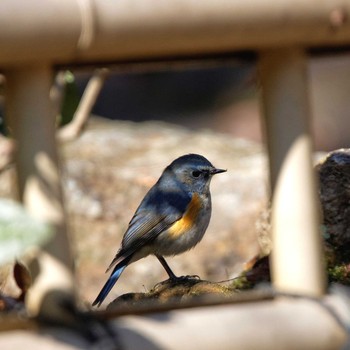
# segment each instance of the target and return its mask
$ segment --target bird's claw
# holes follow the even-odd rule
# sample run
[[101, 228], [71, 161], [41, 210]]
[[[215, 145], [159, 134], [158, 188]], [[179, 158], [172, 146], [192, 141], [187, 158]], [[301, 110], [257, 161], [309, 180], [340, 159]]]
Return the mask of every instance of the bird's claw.
[[169, 278], [169, 281], [179, 282], [183, 281], [197, 279], [195, 280], [200, 280], [200, 277], [197, 275], [186, 275], [182, 276], [175, 276], [175, 278]]
[[184, 276], [188, 279], [193, 279], [200, 280], [201, 279], [199, 275], [186, 275], [188, 276]]
[[160, 282], [155, 285], [154, 288], [156, 288], [162, 285], [169, 283], [178, 283], [185, 282], [189, 280], [200, 280], [200, 277], [197, 275], [186, 275], [182, 276], [177, 276], [171, 277], [166, 280]]

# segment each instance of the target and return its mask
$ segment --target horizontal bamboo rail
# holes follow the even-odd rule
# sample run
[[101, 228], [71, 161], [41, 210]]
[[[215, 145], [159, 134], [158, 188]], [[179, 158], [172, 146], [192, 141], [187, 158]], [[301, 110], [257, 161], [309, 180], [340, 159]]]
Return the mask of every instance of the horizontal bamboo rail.
[[258, 50], [270, 47], [348, 45], [350, 41], [350, 0], [327, 0], [315, 2], [300, 0], [256, 0], [244, 1], [222, 0], [212, 1], [182, 0], [170, 1], [148, 0], [120, 0], [116, 1], [94, 0], [33, 0], [29, 2], [18, 0], [1, 0], [0, 5], [0, 66], [43, 61], [59, 63], [153, 59], [157, 57], [210, 55], [241, 50]]

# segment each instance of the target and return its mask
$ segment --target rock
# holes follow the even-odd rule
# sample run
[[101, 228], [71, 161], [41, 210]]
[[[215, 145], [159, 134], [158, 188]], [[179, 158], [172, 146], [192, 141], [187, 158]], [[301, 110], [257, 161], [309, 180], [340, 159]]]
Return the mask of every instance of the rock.
[[323, 219], [322, 233], [325, 246], [325, 252], [328, 271], [329, 281], [343, 284], [350, 285], [350, 189], [350, 149], [341, 149], [332, 152], [327, 155], [324, 160], [320, 162], [317, 168], [319, 176], [320, 188], [320, 197]]
[[332, 245], [338, 248], [346, 245], [350, 246], [350, 159], [350, 149], [341, 149], [330, 153], [327, 156], [317, 167], [320, 183], [320, 198], [322, 205], [323, 222], [326, 228], [325, 237], [327, 241], [332, 243]]
[[126, 310], [135, 307], [138, 309], [145, 309], [161, 304], [171, 303], [172, 305], [185, 302], [195, 298], [198, 303], [198, 298], [203, 298], [215, 296], [221, 296], [223, 297], [231, 295], [235, 291], [228, 287], [219, 283], [215, 283], [198, 279], [199, 278], [191, 278], [190, 276], [186, 276], [176, 281], [166, 280], [156, 285], [148, 293], [127, 293], [120, 296], [108, 305], [107, 309], [112, 310]]

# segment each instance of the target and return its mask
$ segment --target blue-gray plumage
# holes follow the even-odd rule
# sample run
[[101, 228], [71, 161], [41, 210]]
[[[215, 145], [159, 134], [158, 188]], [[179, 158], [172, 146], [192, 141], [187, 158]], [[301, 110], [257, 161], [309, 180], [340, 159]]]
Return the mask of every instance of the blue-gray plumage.
[[202, 239], [210, 220], [211, 212], [211, 201], [209, 188], [211, 177], [226, 170], [215, 168], [205, 157], [195, 154], [189, 154], [178, 158], [166, 167], [158, 181], [148, 192], [137, 209], [124, 235], [120, 249], [111, 263], [106, 272], [113, 268], [111, 275], [92, 305], [100, 306], [126, 267], [131, 263], [152, 254], [156, 256], [163, 266], [171, 279], [177, 278], [166, 262], [163, 256], [176, 255], [192, 248]]

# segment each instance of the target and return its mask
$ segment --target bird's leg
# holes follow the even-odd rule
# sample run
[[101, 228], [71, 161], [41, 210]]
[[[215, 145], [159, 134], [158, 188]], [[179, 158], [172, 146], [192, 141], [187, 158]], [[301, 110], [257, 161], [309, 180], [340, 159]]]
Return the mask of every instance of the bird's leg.
[[175, 280], [179, 278], [173, 273], [173, 272], [169, 266], [164, 258], [165, 257], [159, 256], [161, 255], [156, 255], [156, 256], [166, 271], [169, 276], [169, 277], [171, 280]]
[[169, 276], [169, 279], [173, 281], [176, 281], [192, 279], [200, 280], [200, 277], [197, 275], [193, 275], [181, 276], [179, 277], [175, 275], [167, 263], [163, 256], [157, 255], [156, 256], [166, 271]]

